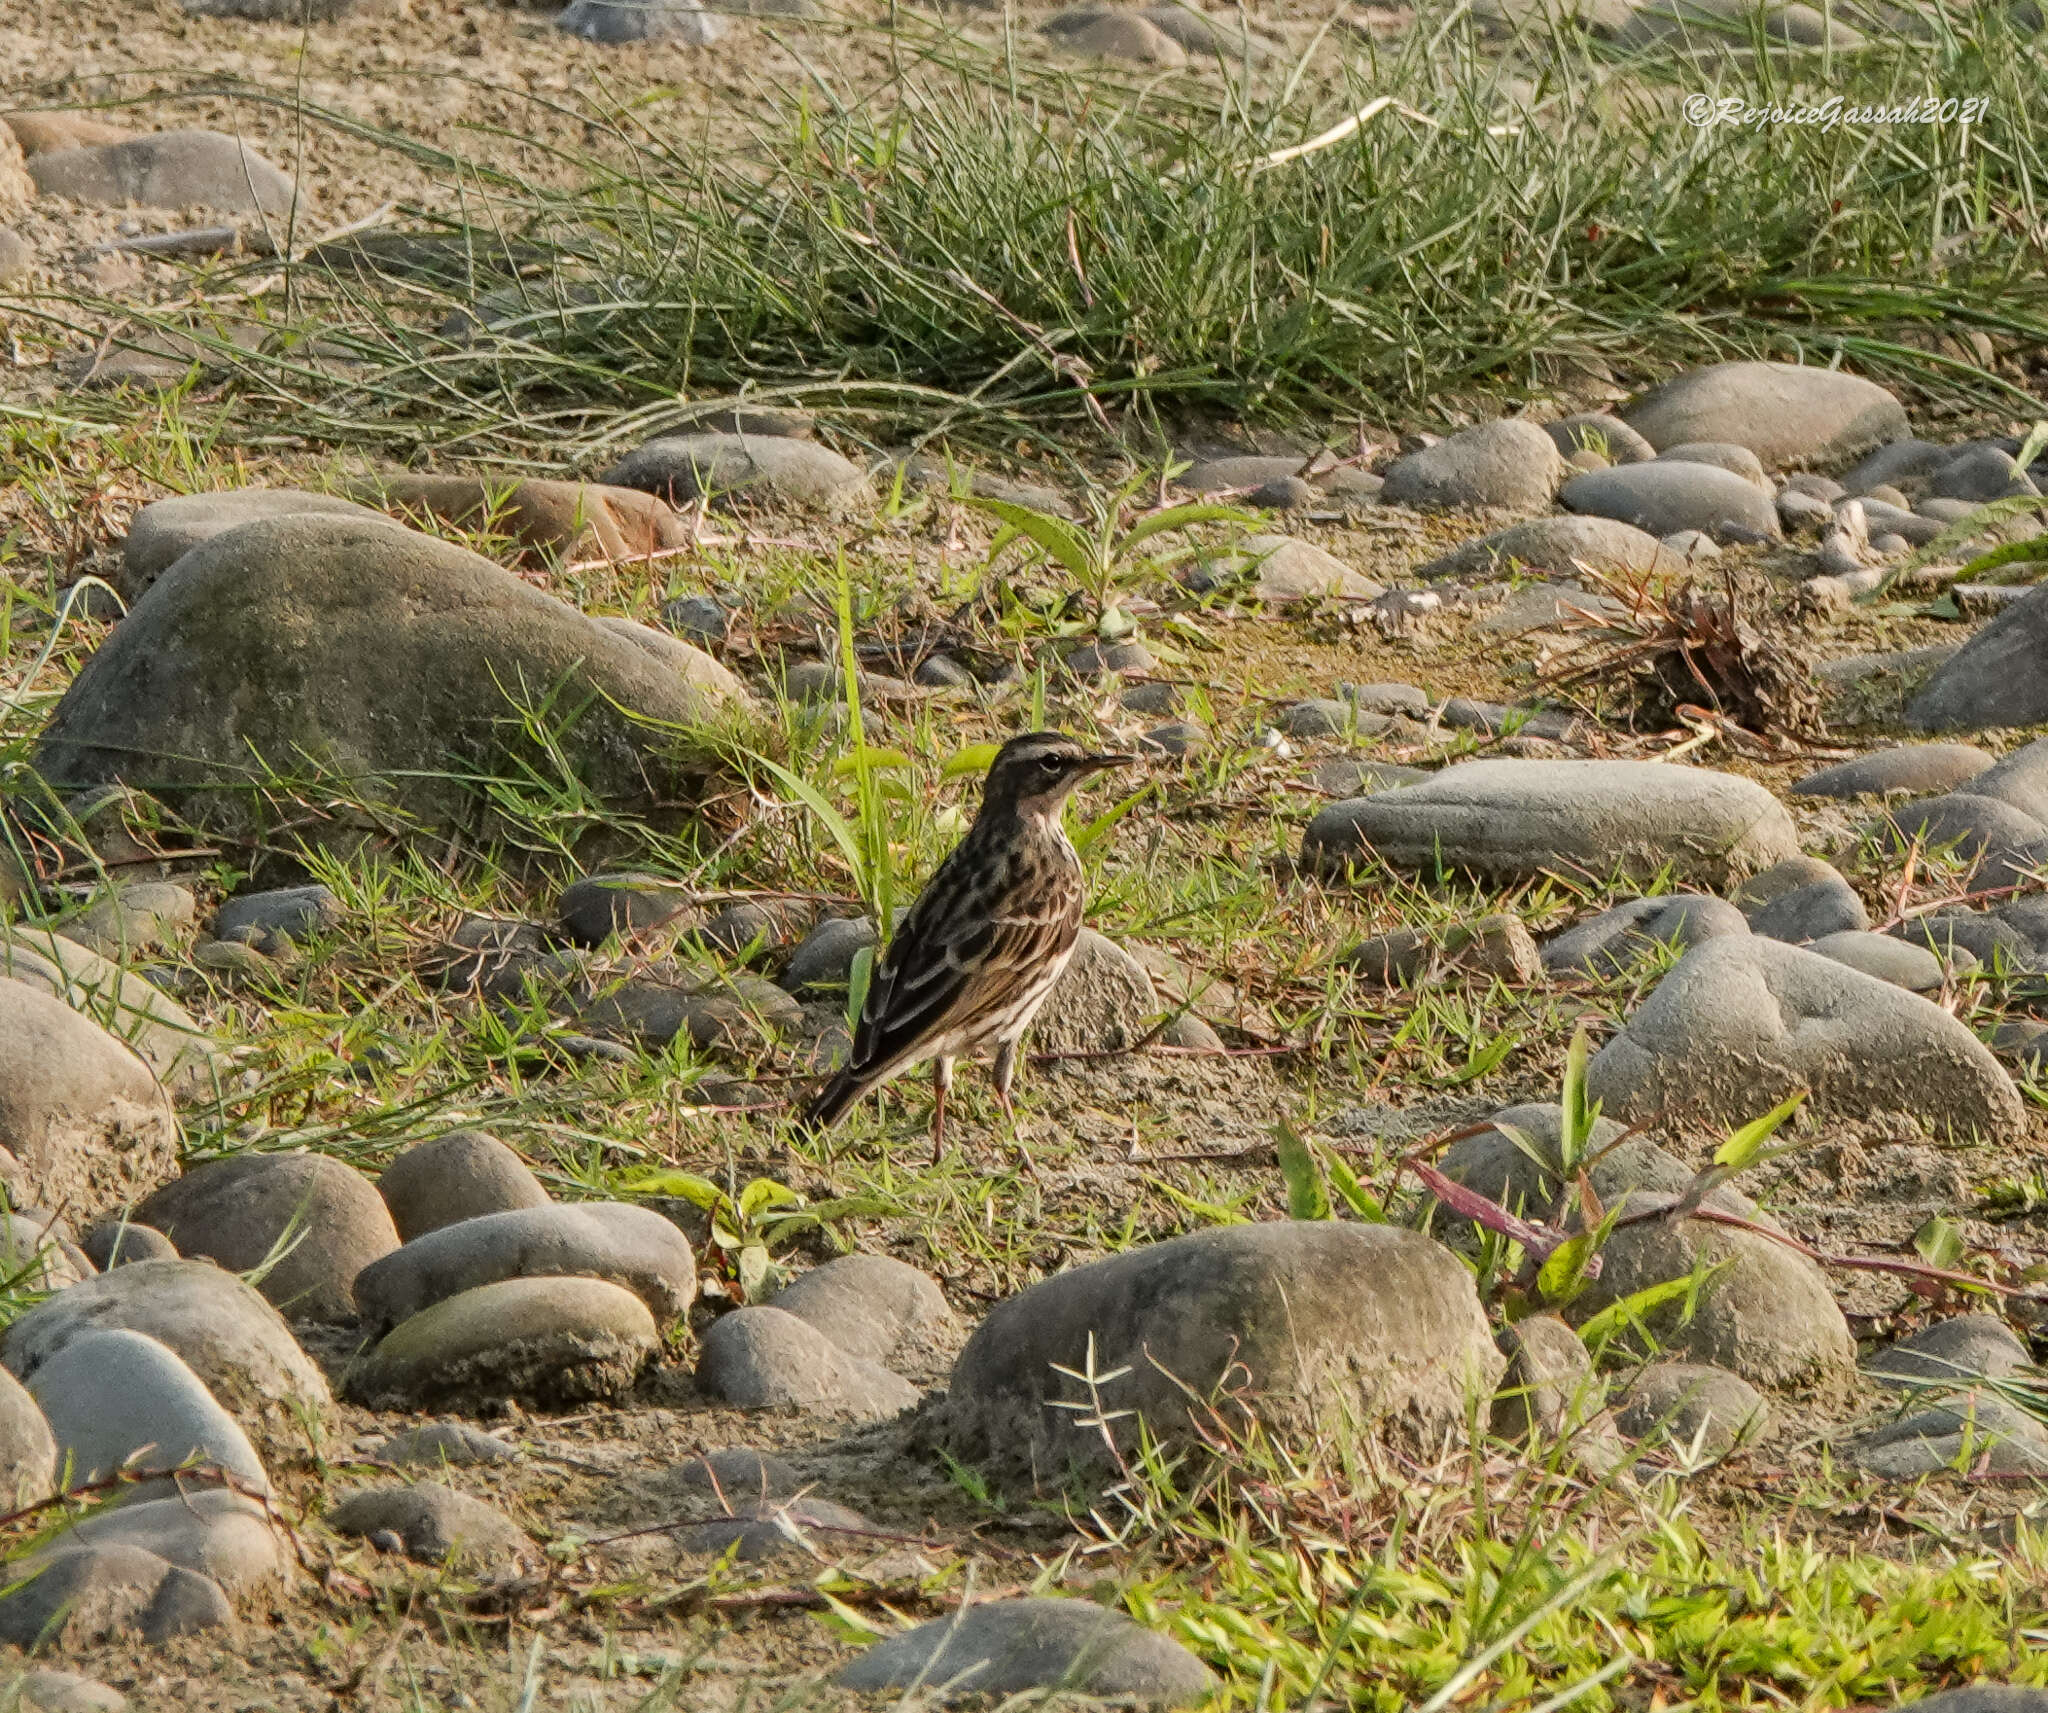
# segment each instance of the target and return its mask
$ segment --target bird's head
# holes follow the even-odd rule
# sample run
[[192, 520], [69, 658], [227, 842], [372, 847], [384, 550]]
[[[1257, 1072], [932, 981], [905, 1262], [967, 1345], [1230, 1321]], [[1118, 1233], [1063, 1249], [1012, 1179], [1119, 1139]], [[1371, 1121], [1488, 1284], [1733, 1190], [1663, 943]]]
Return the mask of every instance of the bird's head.
[[984, 790], [984, 808], [1008, 807], [1027, 815], [1057, 815], [1062, 803], [1075, 787], [1095, 773], [1134, 762], [1137, 758], [1130, 754], [1093, 752], [1071, 739], [1053, 732], [1033, 732], [1007, 740], [991, 763]]

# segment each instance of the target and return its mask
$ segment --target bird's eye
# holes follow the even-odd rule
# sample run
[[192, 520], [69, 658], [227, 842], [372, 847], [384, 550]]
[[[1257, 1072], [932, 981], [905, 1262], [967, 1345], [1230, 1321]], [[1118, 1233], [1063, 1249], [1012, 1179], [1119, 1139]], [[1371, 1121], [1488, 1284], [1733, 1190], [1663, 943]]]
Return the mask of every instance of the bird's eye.
[[1062, 765], [1060, 758], [1053, 755], [1048, 755], [1041, 758], [1039, 764], [1043, 770], [1049, 773], [1057, 773], [1061, 771]]

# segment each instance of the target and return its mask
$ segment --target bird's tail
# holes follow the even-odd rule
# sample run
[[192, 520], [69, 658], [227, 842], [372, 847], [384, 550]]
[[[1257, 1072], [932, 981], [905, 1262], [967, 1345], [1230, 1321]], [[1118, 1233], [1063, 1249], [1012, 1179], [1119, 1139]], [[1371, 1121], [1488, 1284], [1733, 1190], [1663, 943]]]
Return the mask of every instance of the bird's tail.
[[803, 1110], [799, 1122], [806, 1131], [819, 1132], [835, 1124], [844, 1114], [867, 1090], [869, 1084], [867, 1079], [852, 1074], [848, 1068], [841, 1067], [822, 1087]]

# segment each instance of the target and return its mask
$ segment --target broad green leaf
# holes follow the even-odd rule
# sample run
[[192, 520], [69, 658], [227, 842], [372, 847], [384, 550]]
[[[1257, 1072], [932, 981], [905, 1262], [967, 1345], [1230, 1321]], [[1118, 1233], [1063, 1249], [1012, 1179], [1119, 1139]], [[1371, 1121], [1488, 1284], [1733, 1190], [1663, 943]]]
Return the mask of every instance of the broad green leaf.
[[881, 749], [869, 747], [858, 752], [841, 756], [833, 764], [833, 775], [842, 778], [859, 774], [864, 769], [876, 771], [894, 769], [908, 769], [914, 766], [913, 758], [902, 750], [893, 748]]
[[1958, 1270], [1966, 1255], [1966, 1241], [1963, 1229], [1959, 1222], [1946, 1216], [1937, 1215], [1930, 1218], [1915, 1232], [1912, 1240], [1915, 1251], [1928, 1265], [1951, 1271]]
[[1160, 534], [1204, 523], [1225, 522], [1249, 526], [1257, 524], [1260, 520], [1256, 514], [1237, 507], [1216, 503], [1195, 502], [1173, 506], [1141, 518], [1117, 542], [1117, 557], [1125, 556], [1147, 540]]
[[1010, 529], [1030, 541], [1084, 584], [1091, 579], [1094, 557], [1092, 546], [1078, 529], [1065, 521], [1009, 501], [972, 496], [967, 503], [995, 517]]
[[1150, 1181], [1154, 1187], [1184, 1209], [1218, 1225], [1233, 1225], [1250, 1223], [1247, 1217], [1236, 1209], [1210, 1202], [1188, 1195], [1162, 1179], [1155, 1178]]
[[1738, 1171], [1758, 1162], [1762, 1156], [1765, 1143], [1796, 1111], [1807, 1097], [1808, 1091], [1800, 1089], [1769, 1112], [1740, 1127], [1718, 1148], [1713, 1158], [1715, 1166]]
[[865, 945], [856, 951], [850, 968], [846, 1012], [846, 1020], [849, 1031], [857, 1029], [871, 983], [876, 949]]
[[736, 1273], [744, 1298], [749, 1302], [758, 1301], [764, 1294], [774, 1268], [767, 1248], [759, 1243], [746, 1245], [740, 1249], [736, 1262]]
[[617, 1185], [622, 1192], [637, 1195], [670, 1197], [687, 1201], [707, 1209], [717, 1206], [726, 1197], [723, 1189], [710, 1179], [678, 1169], [651, 1167], [633, 1169], [621, 1175]]
[[1344, 1156], [1332, 1148], [1319, 1154], [1329, 1181], [1339, 1195], [1362, 1222], [1386, 1225], [1388, 1220], [1384, 1205], [1362, 1182]]
[[968, 746], [957, 752], [945, 762], [941, 770], [940, 779], [947, 781], [966, 775], [980, 776], [985, 774], [1001, 747], [992, 741]]
[[1597, 1233], [1581, 1232], [1569, 1238], [1555, 1249], [1538, 1270], [1537, 1282], [1539, 1291], [1549, 1305], [1560, 1306], [1569, 1302], [1585, 1287], [1587, 1265], [1597, 1251]]
[[1626, 1330], [1645, 1327], [1647, 1316], [1656, 1309], [1686, 1296], [1693, 1288], [1693, 1278], [1689, 1276], [1660, 1282], [1614, 1302], [1581, 1324], [1579, 1328], [1581, 1339], [1596, 1356], [1603, 1345]]
[[1330, 1202], [1314, 1157], [1305, 1140], [1284, 1119], [1273, 1128], [1279, 1164], [1286, 1186], [1289, 1217], [1296, 1220], [1328, 1220], [1331, 1216]]
[[1564, 1069], [1561, 1100], [1563, 1125], [1560, 1147], [1560, 1165], [1568, 1173], [1576, 1169], [1590, 1141], [1595, 1113], [1587, 1095], [1587, 1070], [1590, 1054], [1590, 1037], [1582, 1022], [1575, 1031], [1568, 1050]]
[[741, 1217], [750, 1220], [756, 1218], [766, 1208], [802, 1204], [804, 1198], [793, 1189], [773, 1179], [757, 1178], [748, 1183], [741, 1191], [738, 1206]]

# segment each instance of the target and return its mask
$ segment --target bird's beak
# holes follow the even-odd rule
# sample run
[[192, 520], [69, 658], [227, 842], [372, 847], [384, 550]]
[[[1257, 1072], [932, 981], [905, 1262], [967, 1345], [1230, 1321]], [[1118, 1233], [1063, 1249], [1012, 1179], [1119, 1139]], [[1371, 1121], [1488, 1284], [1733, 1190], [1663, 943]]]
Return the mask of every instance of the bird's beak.
[[1137, 755], [1128, 753], [1100, 753], [1083, 758], [1079, 765], [1084, 776], [1136, 763], [1140, 759]]

